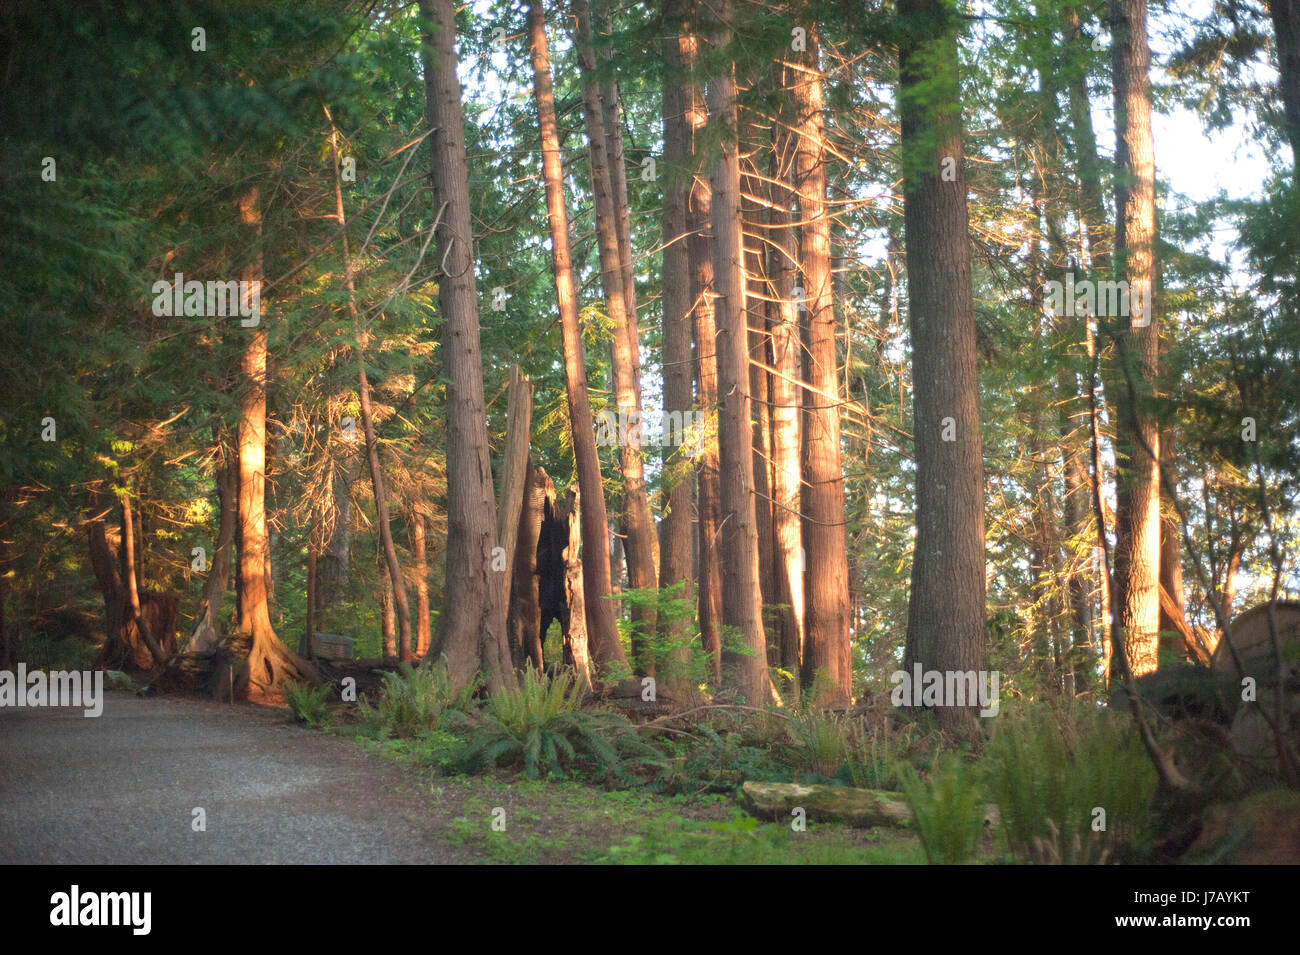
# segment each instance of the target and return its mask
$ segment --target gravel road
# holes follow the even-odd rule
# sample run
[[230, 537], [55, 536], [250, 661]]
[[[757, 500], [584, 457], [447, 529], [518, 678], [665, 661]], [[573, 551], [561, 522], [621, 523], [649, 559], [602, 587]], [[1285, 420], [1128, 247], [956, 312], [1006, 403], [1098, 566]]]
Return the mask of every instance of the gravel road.
[[[177, 698], [143, 699], [122, 692], [107, 692], [101, 717], [85, 719], [80, 708], [0, 709], [0, 863], [163, 864], [262, 863], [440, 863], [469, 861], [465, 851], [438, 839], [446, 821], [430, 808], [427, 786], [415, 773], [363, 751], [347, 740], [287, 725], [284, 711]], [[195, 808], [205, 810], [207, 831], [194, 831]]]

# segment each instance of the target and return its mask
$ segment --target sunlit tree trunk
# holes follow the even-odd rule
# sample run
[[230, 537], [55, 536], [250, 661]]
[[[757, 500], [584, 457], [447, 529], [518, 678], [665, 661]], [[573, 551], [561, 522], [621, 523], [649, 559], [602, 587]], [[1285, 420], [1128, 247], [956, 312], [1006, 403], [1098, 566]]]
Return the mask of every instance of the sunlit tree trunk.
[[[238, 334], [247, 336], [241, 360], [240, 419], [238, 434], [239, 468], [239, 540], [237, 585], [239, 589], [239, 633], [252, 639], [249, 654], [249, 684], [264, 694], [277, 692], [288, 682], [319, 679], [314, 667], [290, 652], [277, 637], [270, 621], [267, 586], [269, 555], [265, 503], [267, 348], [266, 318], [262, 316], [256, 326], [239, 329]], [[262, 256], [262, 216], [260, 190], [254, 185], [239, 200], [241, 235], [253, 255], [241, 271], [241, 281], [261, 283], [263, 275]]]
[[411, 514], [416, 580], [416, 641], [415, 658], [422, 659], [427, 654], [431, 639], [430, 608], [429, 604], [426, 529], [427, 519], [420, 505], [412, 507]]
[[[710, 120], [720, 147], [711, 178], [712, 201], [714, 284], [716, 293], [718, 388], [722, 404], [719, 416], [719, 446], [723, 553], [723, 610], [725, 623], [738, 629], [743, 651], [723, 651], [724, 680], [752, 705], [770, 697], [759, 585], [759, 562], [754, 496], [752, 416], [749, 382], [745, 276], [744, 272], [734, 63], [725, 63], [712, 78], [709, 87]], [[714, 8], [716, 20], [711, 29], [715, 50], [725, 50], [730, 44], [733, 7], [729, 0], [722, 0]]]
[[775, 559], [778, 575], [777, 601], [785, 607], [780, 614], [781, 665], [786, 670], [799, 678], [804, 642], [804, 563], [801, 512], [801, 461], [802, 346], [794, 298], [799, 265], [796, 233], [791, 212], [796, 196], [788, 187], [793, 163], [794, 138], [786, 128], [787, 119], [775, 126], [771, 179], [783, 185], [772, 187], [772, 248], [770, 268], [777, 307], [771, 311], [772, 367], [777, 370], [771, 377], [771, 398], [772, 488]]
[[569, 247], [568, 227], [544, 14], [540, 0], [530, 0], [528, 14], [535, 96], [538, 110], [553, 268], [562, 330], [568, 402], [580, 494], [583, 585], [587, 634], [598, 680], [627, 668], [627, 660], [618, 636], [613, 609], [607, 598], [612, 590], [608, 550], [608, 522], [585, 374], [585, 361]]
[[1115, 188], [1116, 220], [1115, 260], [1116, 277], [1148, 296], [1148, 323], [1140, 316], [1102, 318], [1116, 336], [1116, 460], [1117, 510], [1113, 600], [1119, 611], [1111, 629], [1115, 648], [1111, 675], [1118, 675], [1120, 640], [1124, 641], [1133, 677], [1154, 671], [1158, 665], [1160, 547], [1160, 435], [1151, 405], [1158, 364], [1158, 321], [1154, 298], [1156, 286], [1154, 165], [1149, 84], [1150, 52], [1147, 42], [1147, 0], [1112, 0], [1114, 98], [1117, 134]]
[[[771, 139], [753, 108], [740, 109], [741, 205], [747, 297], [746, 320], [748, 332], [749, 376], [752, 411], [753, 464], [760, 589], [764, 609], [778, 601], [775, 571], [771, 482], [771, 389], [769, 369], [772, 363], [767, 324], [767, 300], [771, 298], [764, 255], [767, 235], [766, 208], [769, 190], [760, 173], [762, 158]], [[769, 666], [779, 663], [780, 650], [775, 620], [763, 617]], [[747, 80], [752, 96], [758, 95], [754, 89], [759, 81], [759, 70], [750, 68]]]
[[[626, 273], [620, 239], [621, 212], [617, 206], [611, 170], [614, 163], [609, 149], [617, 148], [621, 167], [621, 136], [618, 128], [606, 130], [606, 116], [617, 122], [617, 104], [602, 104], [601, 85], [595, 75], [596, 63], [589, 8], [586, 0], [572, 0], [583, 80], [582, 92], [588, 143], [603, 293], [613, 332], [612, 365], [615, 393], [620, 422], [634, 423], [642, 419], [639, 380], [639, 360], [633, 298], [629, 288], [630, 270]], [[645, 483], [640, 429], [634, 425], [618, 429], [618, 448], [624, 489], [621, 525], [626, 537], [625, 547], [629, 584], [633, 589], [652, 590], [657, 586], [655, 563], [655, 529]], [[655, 609], [651, 604], [632, 605], [633, 638], [632, 647], [638, 670], [653, 672], [653, 662], [647, 658], [646, 641], [655, 628]], [[626, 185], [624, 181], [622, 202], [626, 203]]]
[[706, 417], [708, 438], [702, 447], [697, 465], [697, 556], [699, 585], [698, 614], [703, 646], [708, 657], [714, 684], [721, 679], [722, 576], [720, 546], [721, 501], [717, 430], [718, 400], [717, 333], [714, 298], [712, 191], [708, 176], [701, 171], [705, 150], [707, 112], [702, 83], [698, 76], [701, 39], [696, 2], [690, 2], [688, 29], [681, 41], [683, 75], [685, 79], [683, 95], [690, 138], [693, 178], [687, 199], [688, 241], [692, 318], [694, 335], [697, 406]]
[[802, 677], [808, 687], [820, 685], [820, 702], [834, 706], [848, 706], [852, 689], [850, 650], [847, 546], [839, 414], [834, 302], [832, 281], [829, 213], [826, 202], [826, 153], [818, 40], [815, 25], [807, 32], [807, 53], [792, 60], [796, 145], [794, 176], [802, 225], [802, 267], [806, 305], [802, 316], [806, 379], [817, 391], [804, 391], [802, 444], [803, 496], [803, 544], [807, 553], [805, 580], [806, 631]]

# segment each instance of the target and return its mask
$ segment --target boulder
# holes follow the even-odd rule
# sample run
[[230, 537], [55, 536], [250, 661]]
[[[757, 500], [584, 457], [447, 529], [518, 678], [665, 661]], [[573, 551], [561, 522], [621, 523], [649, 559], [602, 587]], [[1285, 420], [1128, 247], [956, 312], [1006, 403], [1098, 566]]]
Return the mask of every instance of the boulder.
[[[1273, 669], [1273, 653], [1268, 614], [1269, 603], [1263, 603], [1234, 617], [1231, 625], [1232, 641], [1247, 675], [1252, 675], [1251, 671], [1262, 669], [1271, 676]], [[1277, 601], [1272, 605], [1285, 666], [1295, 675], [1300, 666], [1300, 601]], [[1220, 640], [1211, 658], [1211, 668], [1236, 678], [1237, 672], [1226, 641]]]

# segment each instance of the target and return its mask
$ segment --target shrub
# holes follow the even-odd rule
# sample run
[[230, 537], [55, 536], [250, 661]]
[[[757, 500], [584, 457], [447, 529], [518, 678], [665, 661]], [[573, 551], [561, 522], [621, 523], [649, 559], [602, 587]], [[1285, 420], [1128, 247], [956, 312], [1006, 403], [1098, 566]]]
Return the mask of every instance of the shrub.
[[929, 786], [921, 780], [914, 769], [907, 765], [902, 774], [903, 789], [914, 816], [918, 832], [928, 861], [932, 864], [961, 864], [974, 854], [983, 825], [983, 791], [976, 770], [967, 765], [958, 754], [948, 753], [935, 760], [930, 771]]
[[403, 662], [397, 671], [385, 673], [377, 704], [372, 708], [366, 702], [362, 711], [363, 719], [383, 731], [399, 737], [412, 737], [424, 731], [434, 729], [444, 716], [454, 712], [462, 714], [470, 709], [478, 683], [472, 683], [458, 692], [454, 692], [447, 669], [442, 663], [426, 664], [417, 668]]
[[848, 780], [853, 786], [894, 791], [901, 791], [900, 765], [903, 761], [900, 745], [887, 727], [871, 728], [863, 721], [858, 721], [849, 738], [849, 748], [847, 770]]
[[634, 762], [663, 765], [663, 754], [638, 736], [635, 728], [625, 717], [610, 711], [580, 711], [583, 689], [570, 669], [561, 670], [550, 680], [529, 668], [519, 688], [491, 693], [483, 714], [483, 722], [471, 734], [459, 763], [467, 772], [507, 764], [521, 765], [529, 779], [553, 772], [563, 776], [564, 768], [588, 760], [627, 783], [633, 781], [626, 768]]
[[791, 755], [797, 769], [827, 778], [838, 776], [850, 761], [851, 722], [840, 715], [814, 709], [790, 721], [790, 730], [796, 743]]
[[329, 711], [326, 701], [332, 688], [327, 684], [313, 685], [294, 681], [284, 688], [283, 695], [295, 721], [314, 727], [320, 727], [329, 721]]
[[[1079, 707], [1066, 715], [1040, 711], [1003, 720], [985, 756], [991, 790], [999, 808], [1001, 826], [1011, 850], [1029, 861], [1074, 864], [1103, 862], [1125, 849], [1140, 848], [1149, 830], [1149, 809], [1158, 779], [1134, 729], [1124, 717]], [[1095, 830], [1095, 809], [1104, 809], [1105, 830]]]

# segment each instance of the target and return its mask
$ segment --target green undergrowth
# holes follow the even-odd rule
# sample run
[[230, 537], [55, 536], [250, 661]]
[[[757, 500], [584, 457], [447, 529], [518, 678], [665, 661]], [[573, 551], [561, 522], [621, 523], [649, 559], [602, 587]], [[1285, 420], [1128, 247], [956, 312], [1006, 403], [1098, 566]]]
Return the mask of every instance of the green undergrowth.
[[921, 864], [925, 860], [915, 836], [901, 831], [848, 829], [842, 826], [809, 824], [805, 831], [795, 833], [788, 824], [762, 822], [736, 810], [729, 800], [721, 797], [670, 797], [628, 790], [600, 791], [576, 782], [505, 782], [499, 779], [478, 777], [449, 827], [452, 841], [496, 863], [693, 864]]
[[[770, 862], [1091, 863], [1141, 860], [1150, 847], [1154, 774], [1128, 720], [1083, 706], [1005, 714], [968, 742], [944, 738], [931, 714], [912, 719], [891, 711], [828, 712], [794, 699], [783, 709], [718, 704], [639, 723], [608, 707], [587, 705], [572, 672], [545, 676], [529, 671], [512, 691], [454, 693], [440, 668], [403, 668], [386, 676], [374, 700], [366, 699], [330, 727], [461, 792], [495, 791], [481, 806], [470, 797], [452, 813], [451, 835], [498, 861], [573, 861], [615, 863]], [[738, 797], [746, 780], [869, 788], [906, 803], [913, 815], [911, 830], [853, 829], [811, 819], [802, 833], [785, 822], [759, 821], [740, 813]], [[289, 701], [299, 719], [317, 726], [315, 698], [297, 690]], [[503, 809], [506, 829], [492, 828], [493, 809]]]

